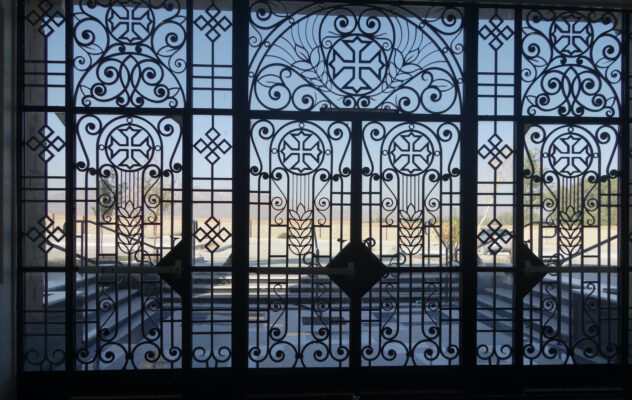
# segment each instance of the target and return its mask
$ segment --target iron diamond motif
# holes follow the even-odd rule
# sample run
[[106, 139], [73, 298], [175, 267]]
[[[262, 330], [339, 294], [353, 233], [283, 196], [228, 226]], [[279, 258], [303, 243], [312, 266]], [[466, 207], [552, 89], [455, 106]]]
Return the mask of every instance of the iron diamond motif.
[[351, 242], [339, 252], [325, 268], [330, 270], [329, 275], [333, 282], [346, 294], [351, 298], [356, 297], [360, 298], [376, 284], [387, 272], [386, 268], [383, 264], [364, 244], [360, 243]]

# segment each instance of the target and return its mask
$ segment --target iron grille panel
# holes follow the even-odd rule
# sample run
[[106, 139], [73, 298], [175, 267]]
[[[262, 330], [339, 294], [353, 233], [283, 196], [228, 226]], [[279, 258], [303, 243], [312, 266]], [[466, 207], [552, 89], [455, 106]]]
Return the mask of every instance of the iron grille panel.
[[[20, 363], [24, 372], [154, 369], [220, 369], [242, 374], [248, 369], [337, 367], [354, 372], [363, 367], [423, 367], [430, 366], [612, 364], [630, 361], [629, 274], [629, 233], [630, 179], [630, 16], [628, 11], [476, 6], [455, 7], [400, 3], [195, 0], [25, 0], [20, 2], [19, 63], [19, 288]], [[376, 256], [383, 265], [361, 265], [362, 251]], [[331, 263], [349, 243], [341, 265]]]

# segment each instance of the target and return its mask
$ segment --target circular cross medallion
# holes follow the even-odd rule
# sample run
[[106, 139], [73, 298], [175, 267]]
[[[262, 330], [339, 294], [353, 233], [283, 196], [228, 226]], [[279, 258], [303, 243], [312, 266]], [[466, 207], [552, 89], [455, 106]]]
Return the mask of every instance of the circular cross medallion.
[[144, 4], [137, 4], [127, 1], [114, 1], [109, 8], [105, 17], [109, 33], [116, 39], [123, 43], [132, 44], [140, 43], [149, 37], [154, 27], [154, 16], [151, 7]]
[[140, 126], [132, 124], [125, 124], [114, 129], [107, 138], [105, 142], [105, 152], [108, 159], [112, 165], [121, 170], [130, 172], [139, 170], [145, 167], [151, 160], [154, 154], [155, 148], [154, 142], [150, 134]]
[[354, 34], [338, 39], [329, 50], [327, 57], [327, 70], [334, 85], [343, 93], [354, 96], [367, 94], [377, 89], [383, 81], [386, 71], [386, 54], [380, 44], [371, 38], [364, 35]]
[[556, 18], [554, 22], [551, 24], [549, 36], [556, 50], [561, 54], [571, 57], [576, 57], [588, 51], [593, 41], [593, 29], [590, 23], [583, 15], [575, 13], [565, 13]]
[[587, 172], [590, 167], [594, 154], [589, 142], [583, 137], [576, 133], [570, 132], [562, 135], [554, 139], [548, 150], [548, 155], [552, 169], [559, 175], [564, 177], [571, 178], [578, 177]]
[[325, 147], [319, 136], [311, 132], [300, 129], [300, 130], [289, 132], [279, 141], [278, 155], [280, 162], [286, 169], [294, 174], [301, 175], [309, 174], [319, 168], [324, 159], [325, 153]]
[[435, 151], [432, 142], [426, 135], [416, 131], [409, 131], [398, 134], [391, 143], [388, 153], [390, 161], [394, 168], [399, 172], [405, 175], [419, 175], [428, 169], [433, 162]]

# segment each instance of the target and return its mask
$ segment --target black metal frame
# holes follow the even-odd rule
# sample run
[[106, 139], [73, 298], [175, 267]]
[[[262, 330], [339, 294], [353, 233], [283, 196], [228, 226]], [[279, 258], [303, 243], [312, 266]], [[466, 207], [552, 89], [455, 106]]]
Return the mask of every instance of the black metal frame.
[[[360, 360], [360, 304], [351, 304], [351, 368], [334, 369], [248, 369], [248, 275], [256, 269], [248, 268], [249, 196], [249, 170], [244, 160], [250, 160], [250, 119], [274, 119], [351, 121], [352, 133], [351, 160], [352, 164], [351, 241], [361, 242], [362, 192], [361, 138], [363, 121], [459, 121], [463, 133], [460, 157], [464, 166], [477, 164], [477, 138], [477, 123], [482, 120], [515, 121], [515, 148], [522, 149], [524, 145], [523, 129], [526, 123], [582, 123], [619, 124], [621, 133], [620, 170], [620, 232], [629, 232], [630, 178], [628, 151], [630, 147], [630, 48], [623, 42], [623, 84], [621, 116], [617, 118], [577, 117], [522, 117], [521, 96], [515, 95], [514, 116], [477, 116], [477, 53], [479, 8], [487, 6], [453, 4], [464, 9], [465, 54], [463, 115], [426, 115], [373, 114], [348, 111], [255, 111], [250, 109], [248, 98], [249, 7], [245, 2], [235, 1], [233, 17], [233, 110], [195, 109], [188, 102], [182, 110], [142, 109], [143, 114], [178, 115], [182, 117], [182, 131], [191, 132], [194, 111], [233, 116], [233, 227], [232, 367], [228, 369], [191, 369], [191, 352], [183, 350], [182, 369], [165, 371], [76, 371], [73, 357], [66, 357], [66, 372], [20, 372], [19, 385], [23, 398], [41, 394], [48, 398], [88, 394], [168, 394], [189, 396], [201, 391], [214, 398], [240, 398], [265, 394], [329, 393], [332, 398], [350, 398], [351, 393], [372, 398], [418, 395], [500, 395], [519, 398], [528, 389], [545, 392], [567, 387], [593, 388], [597, 394], [606, 389], [622, 396], [631, 394], [628, 333], [629, 240], [621, 240], [619, 246], [620, 363], [616, 365], [592, 366], [527, 367], [522, 365], [522, 349], [523, 305], [514, 283], [514, 353], [512, 366], [477, 366], [476, 341], [476, 302], [466, 300], [477, 297], [476, 274], [486, 269], [477, 268], [476, 250], [477, 192], [477, 168], [463, 168], [461, 179], [461, 271], [462, 277], [460, 335], [461, 356], [460, 365], [452, 367], [404, 367], [400, 368], [362, 367]], [[75, 115], [85, 110], [71, 102], [67, 107], [23, 106], [23, 80], [19, 80], [17, 89], [18, 109], [18, 135], [23, 128], [23, 111], [64, 112], [67, 120], [66, 215], [72, 219], [75, 214], [75, 150], [74, 145]], [[58, 270], [66, 274], [66, 349], [74, 349], [74, 289], [74, 240], [67, 240], [66, 265]], [[192, 202], [192, 143], [190, 134], [183, 136], [183, 205]], [[191, 349], [191, 296], [183, 296], [183, 349]], [[515, 225], [520, 226], [523, 219], [523, 180], [518, 176], [515, 180]], [[72, 46], [66, 46], [66, 99], [73, 99]], [[516, 24], [515, 39], [518, 47], [522, 39], [522, 6], [497, 6], [515, 10]], [[20, 1], [18, 14], [18, 49], [24, 46], [24, 1]], [[622, 11], [623, 38], [630, 38], [630, 11]], [[191, 253], [183, 261], [186, 287], [191, 287]], [[519, 91], [521, 54], [515, 50], [515, 88]], [[130, 114], [135, 111], [106, 106], [97, 111], [104, 114]], [[190, 225], [184, 223], [182, 235], [185, 246], [191, 247], [192, 234]], [[524, 163], [522, 151], [516, 151], [514, 163], [516, 175]], [[20, 77], [24, 72], [23, 51], [18, 51], [17, 70]], [[513, 271], [517, 283], [524, 275], [524, 268], [516, 262]], [[192, 68], [187, 68], [187, 99], [191, 99]], [[191, 207], [184, 206], [182, 220], [192, 220]], [[75, 237], [73, 220], [69, 218], [67, 238]], [[69, 21], [73, 14], [72, 1], [66, 1], [66, 14]], [[522, 229], [515, 229], [515, 241], [522, 242]], [[187, 54], [193, 53], [192, 40], [187, 40]], [[22, 270], [18, 274], [18, 288], [23, 288]], [[72, 24], [66, 24], [67, 37], [72, 37]], [[191, 33], [193, 21], [189, 15], [186, 24]], [[22, 298], [18, 295], [18, 310], [23, 310]], [[18, 248], [18, 266], [22, 265], [21, 252]], [[186, 0], [186, 6], [192, 10], [193, 0]], [[18, 216], [22, 215], [22, 204], [18, 201]], [[18, 326], [21, 332], [21, 313], [18, 313]], [[20, 150], [18, 153], [18, 172], [21, 167]], [[19, 351], [18, 366], [22, 366], [22, 357]], [[559, 8], [539, 7], [554, 10]]]

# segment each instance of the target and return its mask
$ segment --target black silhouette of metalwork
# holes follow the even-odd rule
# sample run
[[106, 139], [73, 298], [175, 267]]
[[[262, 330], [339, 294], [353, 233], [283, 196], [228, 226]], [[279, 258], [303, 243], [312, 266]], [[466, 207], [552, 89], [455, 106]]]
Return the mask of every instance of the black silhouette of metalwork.
[[[608, 268], [616, 265], [610, 254], [611, 246], [617, 247], [618, 238], [611, 233], [618, 224], [613, 217], [618, 207], [617, 179], [619, 175], [619, 133], [616, 127], [608, 125], [533, 125], [525, 132], [525, 187], [530, 188], [525, 193], [525, 239], [534, 253], [549, 266], [553, 267], [554, 273], [544, 278], [525, 299], [526, 323], [539, 329], [525, 332], [525, 356], [528, 363], [585, 363], [595, 359], [610, 363], [616, 359], [616, 336], [618, 321], [609, 314], [618, 307], [609, 298], [612, 286], [608, 278]], [[564, 267], [593, 267], [593, 271], [576, 274], [564, 271]], [[562, 297], [562, 287], [573, 288], [567, 296]], [[596, 247], [596, 253], [585, 250]], [[567, 324], [561, 321], [569, 315]]]
[[[368, 341], [363, 343], [362, 358], [367, 365], [425, 365], [458, 363], [458, 329], [452, 322], [452, 310], [458, 309], [459, 275], [458, 268], [458, 221], [454, 221], [458, 204], [456, 197], [460, 167], [458, 160], [460, 130], [458, 125], [450, 123], [395, 123], [377, 122], [365, 124], [363, 128], [364, 175], [363, 192], [370, 194], [371, 202], [363, 202], [367, 210], [367, 228], [363, 229], [363, 239], [387, 267], [416, 270], [414, 275], [391, 271], [365, 298], [369, 319], [363, 322], [368, 325]], [[443, 274], [431, 271], [433, 267], [452, 267], [454, 272]], [[400, 329], [405, 324], [410, 324], [414, 329]]]
[[[265, 369], [283, 367], [289, 389], [305, 384], [364, 389], [357, 377], [383, 374], [381, 367], [404, 367], [391, 375], [393, 388], [417, 378], [432, 387], [439, 373], [461, 383], [487, 376], [488, 382], [508, 387], [493, 368], [479, 369], [476, 365], [503, 365], [524, 383], [534, 376], [556, 384], [591, 375], [614, 380], [600, 369], [539, 371], [531, 365], [620, 364], [630, 361], [629, 280], [629, 233], [630, 11], [471, 5], [449, 7], [402, 2], [349, 2], [189, 0], [38, 0], [19, 2], [19, 137], [19, 362], [24, 371], [65, 371], [68, 381], [79, 382], [93, 370], [173, 369], [178, 379], [195, 384], [197, 376], [246, 377], [248, 394], [273, 383]], [[368, 253], [382, 264], [357, 265]], [[114, 383], [141, 375], [111, 374]], [[333, 373], [314, 367], [337, 367]]]
[[[81, 264], [139, 267], [155, 265], [176, 240], [177, 222], [171, 210], [178, 204], [175, 195], [180, 190], [178, 182], [182, 169], [181, 128], [177, 122], [168, 117], [120, 116], [86, 114], [79, 117], [76, 123], [77, 129], [76, 146], [80, 151], [77, 156], [77, 185], [84, 199], [77, 214], [89, 233], [93, 224], [98, 234], [95, 239], [96, 251], [90, 250], [90, 242]], [[81, 334], [77, 341], [77, 362], [81, 369], [119, 368], [124, 369], [146, 368], [149, 363], [156, 368], [175, 367], [181, 364], [181, 339], [172, 332], [180, 306], [174, 302], [178, 296], [155, 274], [110, 274], [97, 272], [93, 278], [90, 274], [77, 274], [81, 278], [79, 288], [85, 292], [84, 299], [76, 305], [78, 330]], [[95, 305], [90, 303], [89, 292], [96, 292]], [[130, 304], [126, 311], [120, 306], [123, 298]], [[132, 308], [140, 307], [140, 316], [132, 316]], [[139, 328], [133, 327], [135, 318], [142, 322]]]
[[38, 243], [39, 249], [45, 253], [50, 252], [54, 247], [54, 245], [62, 242], [65, 236], [64, 231], [59, 226], [55, 226], [55, 221], [48, 216], [45, 216], [34, 226], [28, 231], [26, 232], [26, 236], [32, 241]]
[[317, 110], [323, 108], [383, 108], [412, 113], [442, 113], [455, 114], [460, 111], [462, 92], [462, 12], [455, 8], [419, 8], [314, 4], [305, 3], [257, 2], [251, 5], [250, 58], [250, 101], [252, 109], [285, 110]]
[[48, 37], [57, 29], [64, 24], [64, 17], [59, 10], [55, 9], [50, 1], [42, 1], [33, 9], [27, 14], [26, 19], [31, 25], [36, 26], [38, 30], [43, 36]]
[[621, 100], [619, 86], [621, 82], [621, 25], [617, 14], [593, 12], [525, 10], [522, 46], [523, 57], [522, 88], [523, 114], [528, 115], [575, 115], [612, 116], [619, 115]]
[[148, 1], [136, 2], [114, 0], [105, 2], [85, 1], [79, 2], [79, 10], [74, 12], [74, 41], [75, 49], [73, 63], [77, 75], [74, 96], [77, 105], [88, 106], [100, 106], [139, 107], [151, 105], [161, 107], [182, 107], [185, 100], [185, 73], [187, 66], [185, 51], [186, 41], [185, 13], [178, 1], [166, 0], [156, 3]]
[[[249, 361], [252, 366], [348, 366], [348, 347], [342, 338], [348, 335], [348, 312], [344, 309], [349, 299], [325, 276], [312, 275], [311, 279], [302, 273], [326, 265], [341, 249], [348, 236], [345, 226], [348, 222], [349, 203], [344, 200], [349, 194], [350, 164], [350, 125], [344, 122], [319, 121], [309, 122], [258, 120], [253, 122], [251, 132], [251, 203], [254, 207], [256, 258], [251, 255], [252, 262], [257, 268], [256, 308], [249, 308], [253, 317], [250, 328], [254, 333], [249, 336]], [[267, 271], [276, 267], [293, 268], [296, 272], [287, 271], [281, 279]], [[303, 311], [301, 304], [309, 307]]]

